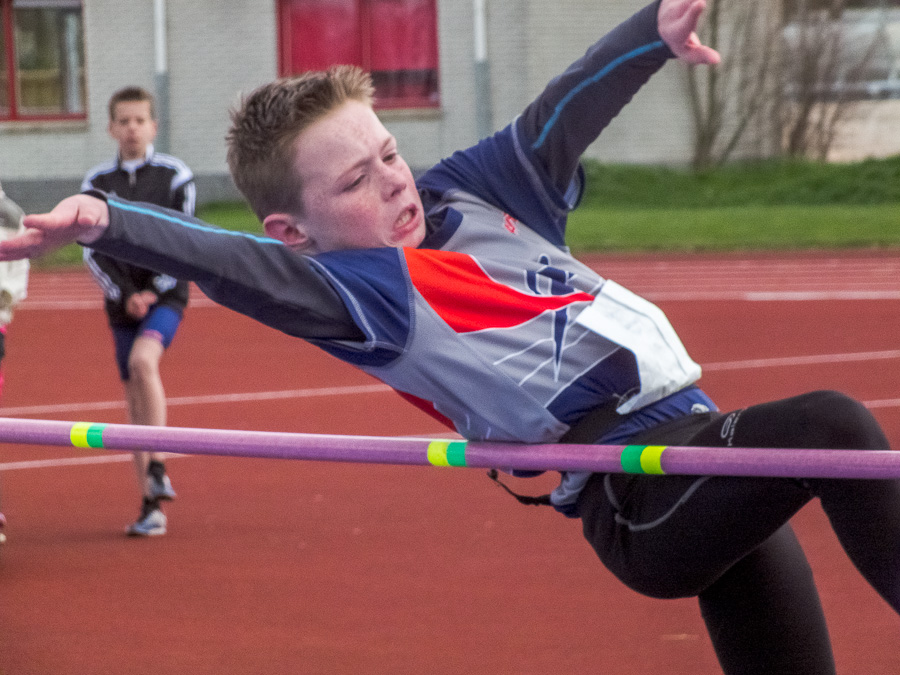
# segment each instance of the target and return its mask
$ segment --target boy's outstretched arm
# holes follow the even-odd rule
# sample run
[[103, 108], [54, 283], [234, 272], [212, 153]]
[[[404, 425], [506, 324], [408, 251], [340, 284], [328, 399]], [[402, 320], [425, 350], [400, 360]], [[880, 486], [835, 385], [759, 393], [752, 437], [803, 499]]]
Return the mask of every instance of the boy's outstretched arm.
[[0, 244], [0, 260], [14, 260], [39, 256], [73, 242], [87, 246], [103, 254], [180, 279], [194, 282], [213, 300], [290, 335], [310, 339], [364, 340], [365, 336], [353, 319], [338, 293], [312, 259], [295, 253], [280, 241], [247, 233], [225, 230], [178, 211], [144, 203], [129, 202], [111, 196], [104, 199], [82, 194], [63, 200], [49, 213], [25, 217], [26, 232]]
[[109, 223], [109, 214], [107, 205], [103, 200], [87, 195], [77, 195], [63, 200], [50, 213], [24, 216], [25, 230], [22, 234], [0, 243], [0, 259], [4, 261], [37, 257], [76, 241], [83, 244], [89, 244], [99, 238]]
[[672, 57], [693, 64], [715, 65], [720, 61], [719, 52], [702, 44], [696, 32], [700, 18], [706, 7], [706, 0], [657, 0], [615, 28], [588, 49], [585, 56], [552, 81], [540, 96], [523, 112], [521, 128], [538, 164], [542, 166], [560, 191], [566, 191], [586, 149], [650, 78]]
[[700, 43], [696, 30], [707, 0], [655, 0], [603, 36], [563, 72], [551, 80], [545, 88], [512, 124], [473, 147], [446, 159], [417, 182], [421, 188], [443, 191], [449, 185], [461, 188], [496, 206], [533, 229], [553, 243], [564, 245], [564, 232], [567, 215], [577, 202], [582, 186], [578, 173], [582, 155], [648, 80], [671, 59], [678, 58], [690, 63], [716, 64], [719, 60], [718, 53]]

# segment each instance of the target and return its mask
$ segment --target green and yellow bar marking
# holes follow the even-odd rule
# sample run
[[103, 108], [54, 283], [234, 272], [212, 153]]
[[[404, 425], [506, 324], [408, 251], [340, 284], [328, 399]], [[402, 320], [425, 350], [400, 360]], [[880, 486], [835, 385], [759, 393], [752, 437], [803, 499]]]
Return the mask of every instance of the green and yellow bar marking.
[[467, 441], [436, 440], [429, 443], [427, 449], [427, 454], [428, 462], [435, 466], [445, 466], [466, 467], [465, 453]]
[[79, 423], [75, 423], [70, 430], [70, 439], [73, 446], [79, 448], [104, 448], [102, 437], [103, 432], [107, 425], [105, 424]]
[[624, 471], [631, 474], [647, 474], [664, 475], [665, 473], [661, 466], [661, 458], [663, 453], [668, 446], [649, 446], [629, 445], [624, 448], [621, 455], [621, 464]]

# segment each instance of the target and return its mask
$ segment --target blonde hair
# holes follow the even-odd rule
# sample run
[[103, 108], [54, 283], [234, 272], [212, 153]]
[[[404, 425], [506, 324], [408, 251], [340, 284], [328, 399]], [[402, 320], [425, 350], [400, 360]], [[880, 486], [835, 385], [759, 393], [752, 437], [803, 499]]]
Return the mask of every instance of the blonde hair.
[[374, 100], [374, 89], [370, 75], [356, 66], [333, 66], [326, 71], [309, 72], [299, 76], [279, 79], [258, 88], [242, 99], [239, 107], [231, 111], [231, 127], [227, 134], [227, 162], [236, 185], [260, 220], [275, 212], [302, 214], [302, 184], [293, 167], [295, 141], [302, 132], [319, 119], [349, 100], [359, 101], [371, 105]]

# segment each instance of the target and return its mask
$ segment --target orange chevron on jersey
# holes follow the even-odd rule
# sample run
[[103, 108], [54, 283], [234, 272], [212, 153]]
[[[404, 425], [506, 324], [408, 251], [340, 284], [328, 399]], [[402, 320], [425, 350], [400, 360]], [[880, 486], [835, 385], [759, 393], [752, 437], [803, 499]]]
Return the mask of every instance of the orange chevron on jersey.
[[449, 251], [403, 249], [412, 282], [431, 308], [458, 334], [493, 328], [507, 328], [523, 324], [548, 311], [555, 311], [577, 302], [591, 302], [594, 298], [590, 294], [577, 291], [562, 295], [538, 295], [521, 291], [493, 280], [471, 255]]

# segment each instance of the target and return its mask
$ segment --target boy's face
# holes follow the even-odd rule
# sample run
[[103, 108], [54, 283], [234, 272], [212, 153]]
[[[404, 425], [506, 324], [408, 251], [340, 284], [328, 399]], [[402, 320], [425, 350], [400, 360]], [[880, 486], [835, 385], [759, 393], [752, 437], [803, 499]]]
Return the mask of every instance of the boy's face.
[[153, 141], [157, 133], [157, 124], [151, 115], [150, 101], [121, 101], [115, 105], [114, 116], [110, 121], [108, 129], [110, 136], [118, 143], [120, 157], [124, 160], [141, 159], [145, 157], [148, 145]]
[[273, 231], [274, 235], [305, 253], [312, 254], [335, 250], [377, 247], [417, 247], [425, 237], [424, 210], [410, 170], [398, 153], [395, 138], [386, 130], [369, 105], [350, 100], [306, 129], [296, 140], [294, 168], [302, 181], [304, 214], [295, 218], [296, 230], [300, 233], [301, 241], [292, 241]]

